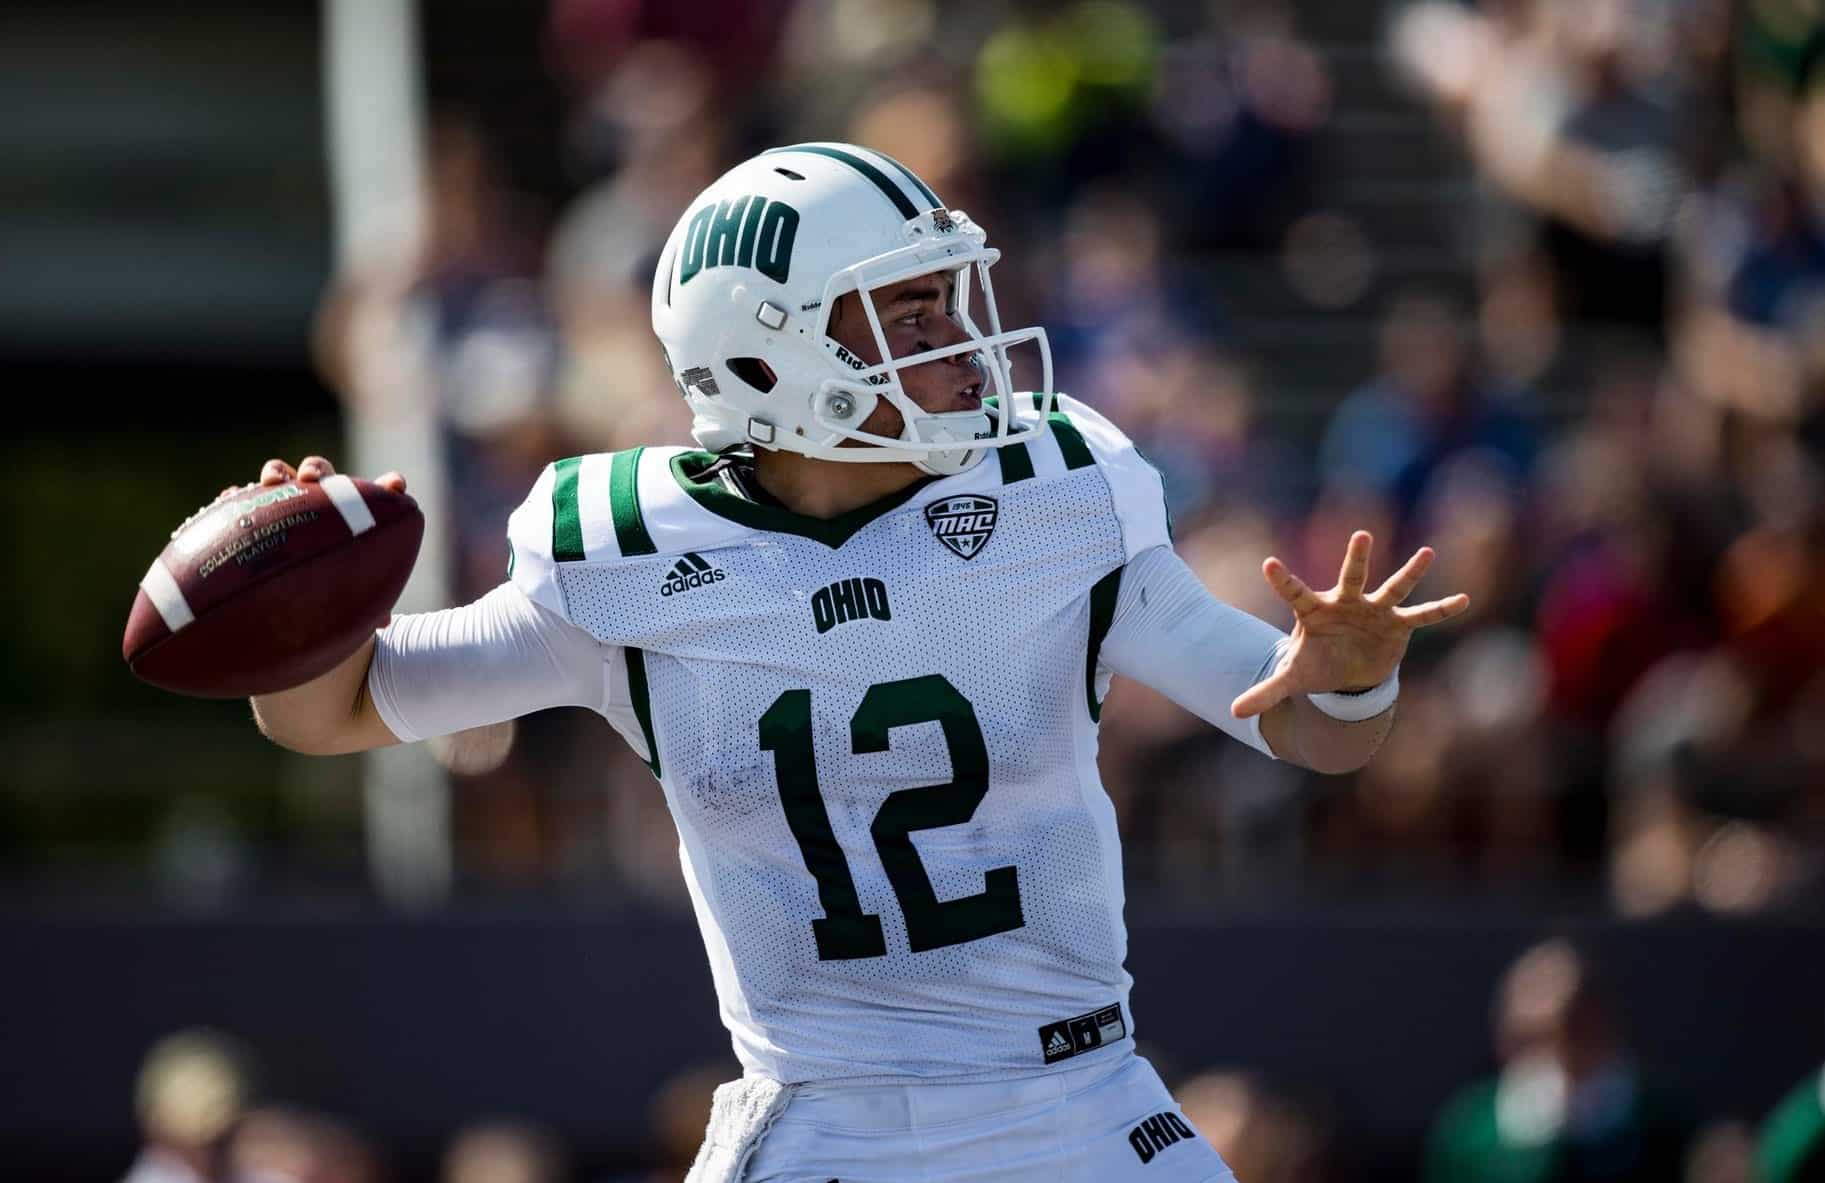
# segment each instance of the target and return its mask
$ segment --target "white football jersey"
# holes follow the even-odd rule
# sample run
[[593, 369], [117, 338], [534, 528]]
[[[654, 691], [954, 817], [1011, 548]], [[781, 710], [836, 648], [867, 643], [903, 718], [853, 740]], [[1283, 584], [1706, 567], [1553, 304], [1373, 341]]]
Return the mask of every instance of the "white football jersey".
[[711, 454], [666, 446], [563, 460], [548, 468], [510, 522], [515, 584], [615, 650], [610, 720], [658, 776], [681, 836], [680, 857], [736, 1052], [747, 1069], [785, 1082], [1019, 1075], [1129, 1044], [1122, 872], [1115, 817], [1097, 772], [1098, 646], [1110, 625], [1125, 561], [1169, 540], [1161, 479], [1117, 429], [1085, 405], [1061, 397], [1048, 434], [1030, 444], [1004, 448], [963, 474], [928, 481], [836, 519], [815, 520], [741, 496]]

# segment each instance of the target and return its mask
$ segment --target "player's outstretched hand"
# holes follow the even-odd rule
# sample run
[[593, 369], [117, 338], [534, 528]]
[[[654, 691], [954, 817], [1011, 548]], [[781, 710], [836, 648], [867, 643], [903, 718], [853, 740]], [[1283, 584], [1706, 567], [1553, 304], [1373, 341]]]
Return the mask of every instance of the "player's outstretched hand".
[[1365, 689], [1386, 680], [1400, 664], [1413, 630], [1457, 616], [1468, 607], [1469, 597], [1461, 593], [1414, 606], [1401, 606], [1431, 564], [1435, 552], [1424, 546], [1372, 593], [1365, 594], [1373, 539], [1367, 531], [1356, 531], [1349, 540], [1336, 588], [1315, 594], [1276, 557], [1266, 559], [1261, 570], [1269, 585], [1293, 610], [1296, 622], [1277, 668], [1231, 703], [1234, 717], [1245, 718], [1265, 712], [1293, 694]]
[[[312, 483], [334, 474], [335, 468], [326, 458], [314, 455], [306, 457], [295, 469], [283, 459], [273, 458], [264, 463], [258, 483], [263, 486], [279, 485], [289, 480]], [[406, 479], [399, 472], [388, 472], [374, 479], [374, 483], [397, 493], [405, 493]], [[237, 487], [231, 486], [222, 491], [221, 497], [235, 492]]]

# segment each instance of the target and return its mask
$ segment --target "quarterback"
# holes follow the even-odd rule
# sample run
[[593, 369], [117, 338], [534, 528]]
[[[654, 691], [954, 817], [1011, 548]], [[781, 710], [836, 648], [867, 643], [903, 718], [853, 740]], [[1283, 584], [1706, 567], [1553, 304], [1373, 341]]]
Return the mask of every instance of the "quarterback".
[[[652, 769], [678, 826], [680, 861], [743, 1078], [719, 1089], [692, 1183], [1200, 1180], [1232, 1178], [1134, 1048], [1117, 825], [1096, 766], [1100, 706], [1113, 672], [1145, 682], [1262, 753], [1328, 773], [1360, 767], [1392, 727], [1398, 668], [1412, 630], [1462, 612], [1465, 596], [1403, 607], [1432, 558], [1423, 548], [1377, 588], [1368, 588], [1369, 535], [1351, 537], [1335, 588], [1316, 593], [1272, 557], [1262, 572], [1294, 614], [1291, 635], [1213, 599], [1173, 552], [1160, 478], [1118, 428], [1090, 407], [1054, 392], [1044, 331], [1002, 328], [989, 273], [998, 256], [981, 229], [890, 157], [850, 144], [776, 148], [734, 167], [689, 205], [664, 247], [652, 286], [652, 318], [701, 448], [650, 447], [556, 461], [511, 518], [509, 579], [472, 605], [398, 618], [341, 666], [309, 684], [252, 702], [262, 731], [288, 748], [334, 754], [451, 733], [558, 705], [600, 713]], [[297, 468], [271, 460], [262, 481], [321, 480], [331, 465], [313, 456]], [[1028, 350], [1041, 378], [1036, 390], [1014, 389], [1015, 350]]]

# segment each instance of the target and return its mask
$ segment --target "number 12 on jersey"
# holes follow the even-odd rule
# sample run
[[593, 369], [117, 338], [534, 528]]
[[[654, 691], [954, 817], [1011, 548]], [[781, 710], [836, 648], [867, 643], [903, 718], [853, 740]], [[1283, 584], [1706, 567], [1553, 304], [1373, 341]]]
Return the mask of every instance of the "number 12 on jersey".
[[[970, 702], [941, 674], [871, 685], [851, 721], [851, 745], [855, 755], [889, 753], [892, 729], [935, 721], [942, 727], [954, 778], [945, 784], [898, 790], [888, 795], [872, 820], [871, 836], [902, 912], [911, 950], [916, 953], [976, 940], [1024, 926], [1016, 866], [987, 870], [982, 893], [940, 902], [909, 835], [916, 831], [969, 822], [988, 790], [989, 761], [982, 731]], [[816, 885], [824, 916], [811, 922], [820, 961], [883, 957], [887, 951], [879, 916], [862, 912], [850, 867], [836, 838], [819, 788], [812, 735], [811, 691], [784, 691], [759, 720], [760, 748], [774, 754], [776, 780], [787, 822]]]

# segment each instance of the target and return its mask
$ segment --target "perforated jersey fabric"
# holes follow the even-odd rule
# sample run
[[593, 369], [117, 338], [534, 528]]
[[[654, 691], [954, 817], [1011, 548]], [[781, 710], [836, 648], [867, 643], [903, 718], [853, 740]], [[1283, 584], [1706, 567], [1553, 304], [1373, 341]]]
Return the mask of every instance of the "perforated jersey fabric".
[[747, 1071], [785, 1082], [1024, 1076], [1083, 1059], [1048, 1060], [1040, 1028], [1120, 1005], [1123, 1033], [1082, 1055], [1121, 1056], [1130, 1046], [1122, 877], [1114, 813], [1096, 772], [1097, 646], [1109, 626], [1124, 562], [1169, 537], [1160, 480], [1117, 429], [1083, 405], [1064, 398], [1047, 437], [829, 523], [818, 523], [736, 497], [703, 453], [660, 447], [561, 462], [547, 470], [512, 521], [513, 581], [528, 596], [621, 653], [634, 723], [617, 725], [658, 775], [681, 836], [680, 857], [735, 1050]]

